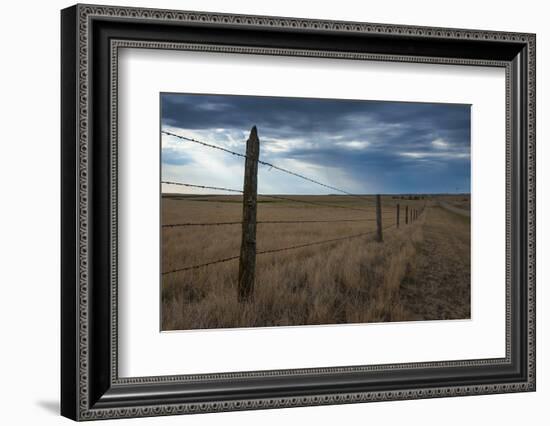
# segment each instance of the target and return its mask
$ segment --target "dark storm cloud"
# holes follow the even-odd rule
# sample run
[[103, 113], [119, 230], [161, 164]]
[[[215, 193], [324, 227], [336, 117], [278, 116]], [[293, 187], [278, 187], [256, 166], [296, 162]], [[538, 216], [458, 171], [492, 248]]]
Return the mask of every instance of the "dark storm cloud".
[[[262, 143], [261, 155], [264, 160], [271, 161], [294, 159], [310, 164], [340, 169], [349, 175], [357, 182], [376, 182], [376, 189], [381, 192], [430, 192], [469, 191], [470, 159], [470, 106], [466, 105], [292, 98], [240, 96], [162, 94], [161, 99], [162, 126], [198, 132], [219, 129], [220, 138], [226, 133], [245, 134], [253, 125], [257, 125]], [[163, 152], [163, 163], [176, 164], [178, 152], [167, 153]]]

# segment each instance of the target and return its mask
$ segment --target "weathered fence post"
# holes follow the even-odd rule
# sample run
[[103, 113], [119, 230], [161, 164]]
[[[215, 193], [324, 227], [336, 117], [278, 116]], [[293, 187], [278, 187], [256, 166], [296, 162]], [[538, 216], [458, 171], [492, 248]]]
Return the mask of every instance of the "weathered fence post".
[[400, 207], [399, 203], [397, 203], [396, 208], [396, 227], [399, 228], [400, 218]]
[[257, 207], [257, 177], [259, 153], [259, 140], [256, 126], [252, 127], [250, 135], [246, 145], [246, 154], [243, 193], [242, 237], [239, 266], [238, 285], [238, 300], [241, 302], [247, 301], [253, 297], [255, 275], [256, 255], [256, 229]]
[[376, 195], [376, 223], [377, 227], [376, 232], [376, 239], [379, 243], [383, 241], [382, 229], [382, 225], [381, 204], [381, 197], [378, 193], [378, 195]]
[[405, 224], [407, 225], [409, 221], [409, 208], [407, 204], [405, 207]]

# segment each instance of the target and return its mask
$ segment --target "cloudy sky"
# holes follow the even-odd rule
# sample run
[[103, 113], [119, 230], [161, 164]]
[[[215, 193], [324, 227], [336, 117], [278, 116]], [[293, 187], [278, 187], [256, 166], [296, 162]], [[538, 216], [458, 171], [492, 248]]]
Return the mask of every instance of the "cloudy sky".
[[[161, 94], [161, 126], [163, 130], [224, 147], [244, 154], [246, 141], [253, 125], [257, 125], [260, 142], [260, 159], [350, 192], [363, 194], [376, 193], [419, 193], [470, 192], [470, 105], [362, 101], [346, 100], [214, 95]], [[244, 159], [163, 134], [162, 139], [162, 179], [204, 185], [242, 189]], [[325, 194], [331, 192], [322, 187], [266, 167], [259, 166], [258, 189], [260, 193], [285, 194]], [[174, 187], [164, 187], [163, 191], [176, 192]], [[201, 192], [186, 189], [181, 192]]]

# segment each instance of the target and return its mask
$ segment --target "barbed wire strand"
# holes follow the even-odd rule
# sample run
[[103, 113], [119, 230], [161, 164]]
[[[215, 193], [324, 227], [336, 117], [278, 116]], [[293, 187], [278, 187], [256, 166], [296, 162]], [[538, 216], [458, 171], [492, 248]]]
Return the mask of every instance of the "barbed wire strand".
[[314, 205], [332, 208], [340, 208], [358, 211], [369, 212], [373, 211], [361, 208], [331, 204], [323, 203], [312, 201], [303, 200], [292, 198], [276, 195], [262, 194], [258, 194], [258, 197], [266, 197], [270, 198], [283, 200], [288, 201]]
[[[369, 235], [375, 234], [377, 231], [369, 231], [369, 232], [331, 239], [290, 246], [274, 249], [272, 249], [256, 252], [256, 255], [260, 255], [273, 253], [308, 247], [318, 245], [331, 243], [349, 239], [357, 238]], [[161, 274], [164, 275], [180, 272], [191, 270], [226, 262], [239, 259], [241, 255], [239, 255], [208, 262], [171, 270]], [[397, 226], [395, 225], [390, 225], [382, 229], [384, 230]]]
[[[356, 238], [374, 234], [377, 232], [376, 230], [367, 232], [353, 235], [349, 236], [334, 238], [332, 239], [313, 242], [296, 245], [280, 248], [266, 250], [255, 253], [258, 255], [267, 254], [280, 252], [290, 250], [308, 247], [322, 244], [326, 244], [334, 242]], [[388, 227], [382, 229], [388, 229]]]
[[173, 273], [186, 271], [200, 268], [213, 265], [215, 264], [227, 262], [233, 260], [239, 259], [240, 255], [236, 256], [234, 256], [226, 258], [216, 260], [200, 264], [185, 267], [172, 270], [166, 272], [162, 272], [162, 275], [172, 274]]
[[195, 223], [191, 222], [185, 223], [167, 224], [163, 224], [162, 227], [165, 228], [181, 227], [206, 226], [214, 226], [235, 225], [244, 223], [241, 221], [237, 221], [239, 222], [215, 222]]
[[237, 193], [243, 193], [243, 191], [229, 188], [210, 186], [193, 184], [185, 183], [170, 181], [163, 181], [160, 183], [165, 184], [183, 186], [187, 187], [196, 188], [207, 189], [218, 190]]
[[[344, 219], [322, 220], [277, 220], [257, 221], [256, 224], [284, 224], [307, 223], [336, 223], [359, 222], [368, 222], [375, 221], [375, 218], [369, 218], [367, 219]], [[198, 226], [214, 226], [233, 225], [242, 224], [242, 221], [234, 222], [191, 222], [172, 224], [163, 224], [162, 227], [175, 227]]]
[[[370, 210], [346, 206], [331, 204], [309, 201], [286, 197], [274, 195], [264, 194], [257, 194], [258, 197], [265, 197], [307, 204], [311, 204], [331, 208], [340, 208], [358, 211], [373, 212]], [[243, 191], [229, 188], [201, 185], [185, 183], [169, 181], [161, 181], [162, 184], [176, 185], [194, 188], [208, 189], [224, 191], [243, 194]]]
[[161, 133], [191, 142], [204, 146], [222, 151], [228, 153], [232, 155], [238, 156], [243, 158], [247, 158], [248, 157], [244, 154], [239, 153], [222, 147], [204, 142], [191, 138], [180, 135], [174, 134], [174, 133], [163, 130], [162, 129]]

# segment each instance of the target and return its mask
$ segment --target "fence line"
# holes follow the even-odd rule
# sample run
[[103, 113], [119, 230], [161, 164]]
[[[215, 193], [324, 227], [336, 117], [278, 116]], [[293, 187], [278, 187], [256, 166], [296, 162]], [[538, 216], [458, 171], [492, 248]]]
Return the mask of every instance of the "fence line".
[[[334, 223], [357, 222], [369, 222], [377, 220], [373, 218], [369, 218], [367, 219], [345, 219], [323, 220], [280, 220], [258, 221], [255, 223], [260, 224], [284, 224], [307, 223]], [[236, 221], [234, 222], [211, 222], [195, 223], [191, 222], [174, 224], [164, 224], [161, 226], [169, 228], [174, 227], [199, 226], [212, 226], [233, 225], [242, 224], [242, 221]]]
[[[329, 185], [282, 167], [275, 165], [275, 164], [258, 159], [251, 159], [259, 164], [260, 164], [297, 177], [324, 187], [344, 194], [371, 202], [371, 200], [358, 194], [354, 194], [339, 188]], [[161, 133], [201, 145], [207, 147], [225, 152], [235, 156], [238, 156], [246, 159], [249, 156], [221, 147], [221, 146], [208, 143], [192, 138], [187, 137], [170, 132], [162, 130]]]
[[[259, 159], [260, 145], [256, 127], [254, 126], [247, 141], [247, 153], [243, 154], [212, 144], [162, 130], [162, 133], [240, 157], [245, 159], [244, 190], [171, 181], [162, 181], [161, 184], [176, 185], [192, 188], [207, 189], [242, 194], [243, 198], [243, 219], [240, 221], [180, 223], [162, 225], [167, 228], [190, 226], [209, 226], [242, 225], [241, 255], [233, 256], [162, 272], [163, 275], [192, 270], [239, 259], [238, 298], [240, 302], [246, 302], [253, 297], [256, 256], [339, 242], [371, 235], [376, 235], [376, 241], [383, 242], [383, 230], [395, 227], [399, 228], [400, 216], [400, 204], [396, 205], [397, 216], [395, 224], [383, 227], [382, 220], [387, 214], [382, 215], [381, 198], [380, 194], [376, 195], [375, 200], [337, 188], [279, 166]], [[353, 219], [307, 220], [275, 220], [257, 221], [257, 197], [263, 197], [330, 208], [339, 208], [372, 213], [370, 209], [306, 200], [277, 195], [263, 194], [257, 194], [257, 169], [260, 164], [280, 171], [332, 190], [375, 204], [375, 218]], [[263, 224], [313, 223], [346, 222], [369, 222], [376, 221], [376, 229], [371, 231], [356, 234], [259, 251], [256, 250], [256, 225]], [[424, 207], [419, 210], [405, 205], [405, 224], [414, 223], [423, 211]], [[187, 200], [179, 196], [180, 200]]]
[[[274, 253], [279, 252], [296, 249], [318, 245], [347, 240], [362, 237], [364, 236], [376, 234], [377, 230], [367, 232], [343, 237], [340, 237], [326, 240], [318, 241], [296, 245], [286, 247], [282, 248], [271, 249], [258, 252], [258, 255]], [[393, 225], [384, 228], [387, 229], [395, 225]]]
[[[377, 230], [363, 233], [330, 239], [301, 244], [279, 248], [265, 250], [256, 252], [256, 255], [262, 255], [303, 248], [318, 245], [331, 243], [346, 240], [362, 237], [369, 235], [374, 235]], [[193, 265], [175, 269], [161, 273], [163, 275], [171, 274], [200, 268], [239, 259], [241, 255], [239, 255], [199, 264]], [[396, 225], [390, 225], [383, 228], [385, 230], [394, 227]]]
[[[266, 194], [258, 194], [258, 197], [264, 197], [283, 200], [288, 201], [314, 205], [332, 208], [341, 208], [358, 211], [371, 212], [371, 210], [353, 207], [331, 204], [324, 203], [304, 200], [276, 195]], [[243, 194], [242, 190], [233, 189], [229, 188], [221, 187], [192, 184], [179, 182], [167, 181], [163, 181], [160, 183], [165, 184], [176, 185], [194, 188], [208, 189], [224, 191], [238, 193]]]
[[313, 201], [309, 201], [292, 198], [276, 195], [262, 194], [258, 194], [259, 197], [264, 197], [289, 201], [320, 206], [331, 208], [340, 208], [358, 211], [371, 212], [371, 210], [364, 209], [360, 208], [345, 206], [333, 204], [322, 203]]
[[[255, 223], [260, 224], [287, 224], [310, 223], [337, 223], [360, 222], [371, 222], [376, 221], [376, 218], [369, 218], [365, 219], [342, 219], [320, 220], [280, 220], [258, 221]], [[177, 227], [209, 226], [239, 225], [243, 223], [242, 221], [234, 221], [232, 222], [191, 222], [171, 224], [163, 224], [162, 227], [170, 228]], [[390, 214], [386, 213], [385, 217], [390, 217]]]

